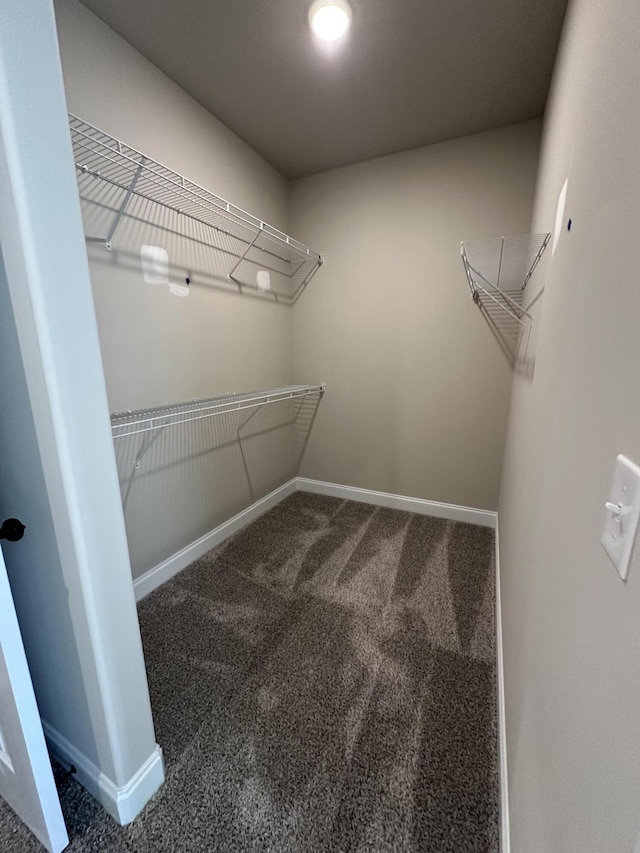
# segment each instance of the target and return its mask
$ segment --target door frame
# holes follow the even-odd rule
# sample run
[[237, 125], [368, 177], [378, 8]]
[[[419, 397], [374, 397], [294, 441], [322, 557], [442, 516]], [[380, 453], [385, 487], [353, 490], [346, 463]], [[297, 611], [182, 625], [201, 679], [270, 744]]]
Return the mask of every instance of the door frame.
[[[26, 570], [15, 553], [6, 563], [38, 703], [50, 745], [63, 762], [80, 764], [78, 778], [122, 824], [132, 820], [165, 779], [161, 752], [155, 741], [110, 425], [106, 392], [70, 138], [52, 0], [23, 0], [2, 5], [0, 13], [0, 232], [0, 244], [10, 300], [35, 439], [33, 449], [42, 465], [42, 493], [23, 497], [47, 515], [47, 524], [31, 530], [32, 542], [41, 544], [41, 554], [51, 553], [52, 560], [35, 560]], [[0, 492], [20, 482], [20, 470], [10, 470], [9, 483], [0, 483]], [[39, 590], [40, 601], [34, 601], [33, 587]], [[0, 512], [15, 513], [0, 503]]]

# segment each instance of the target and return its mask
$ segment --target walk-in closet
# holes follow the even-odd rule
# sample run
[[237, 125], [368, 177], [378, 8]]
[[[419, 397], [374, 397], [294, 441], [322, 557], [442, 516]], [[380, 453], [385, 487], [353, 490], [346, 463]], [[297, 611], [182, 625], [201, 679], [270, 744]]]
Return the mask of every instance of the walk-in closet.
[[640, 14], [633, 3], [592, 0], [486, 1], [384, 0], [10, 0], [0, 15], [0, 380], [6, 405], [0, 413], [0, 850], [10, 853], [211, 851], [457, 853], [594, 853], [636, 850], [640, 680], [636, 638], [640, 569], [634, 540], [640, 520], [640, 444], [637, 435], [638, 296], [627, 254], [640, 196], [633, 160], [640, 141], [632, 110]]

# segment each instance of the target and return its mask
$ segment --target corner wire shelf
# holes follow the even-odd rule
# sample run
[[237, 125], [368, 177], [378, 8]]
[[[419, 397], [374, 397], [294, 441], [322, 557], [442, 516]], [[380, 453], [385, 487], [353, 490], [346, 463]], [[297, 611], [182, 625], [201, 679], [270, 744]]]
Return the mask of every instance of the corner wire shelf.
[[545, 250], [550, 238], [550, 233], [542, 233], [501, 237], [461, 243], [461, 255], [472, 297], [475, 303], [482, 306], [484, 299], [488, 299], [504, 311], [523, 328], [531, 324], [532, 320], [531, 316], [522, 306], [523, 292]]
[[74, 115], [69, 114], [70, 129], [81, 200], [105, 207], [98, 186], [109, 186], [120, 192], [116, 201], [111, 203], [112, 218], [104, 234], [85, 236], [88, 242], [103, 243], [108, 250], [112, 250], [112, 241], [123, 218], [131, 207], [134, 198], [149, 202], [194, 223], [206, 226], [209, 245], [237, 259], [227, 273], [227, 280], [242, 286], [257, 287], [252, 282], [240, 280], [240, 267], [245, 273], [247, 264], [254, 268], [264, 268], [290, 279], [292, 289], [285, 297], [293, 303], [323, 263], [324, 257], [270, 225], [166, 167]]

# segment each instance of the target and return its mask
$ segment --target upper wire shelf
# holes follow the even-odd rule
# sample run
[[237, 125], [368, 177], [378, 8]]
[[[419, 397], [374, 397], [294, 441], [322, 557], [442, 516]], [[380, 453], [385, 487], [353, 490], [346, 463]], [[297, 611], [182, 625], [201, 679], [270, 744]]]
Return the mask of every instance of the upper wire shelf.
[[[112, 241], [124, 216], [140, 222], [155, 218], [147, 203], [151, 202], [169, 218], [162, 227], [203, 244], [208, 244], [228, 258], [225, 274], [228, 280], [240, 285], [255, 287], [256, 269], [261, 268], [274, 272], [289, 281], [289, 286], [283, 295], [293, 302], [324, 262], [323, 256], [260, 219], [250, 214], [74, 115], [69, 114], [70, 129], [81, 200], [97, 207], [103, 214], [97, 226], [99, 234], [87, 234], [87, 241], [104, 243], [107, 249], [112, 249]], [[189, 221], [192, 227], [190, 232], [186, 225]]]
[[522, 306], [522, 293], [541, 258], [550, 238], [550, 233], [541, 233], [501, 237], [461, 243], [461, 255], [472, 297], [477, 304], [481, 304], [485, 298], [497, 305], [523, 327], [531, 323], [531, 316]]
[[263, 406], [267, 404], [292, 400], [303, 400], [310, 395], [324, 395], [326, 384], [288, 386], [262, 391], [225, 395], [127, 412], [113, 412], [111, 416], [111, 427], [114, 440], [128, 436], [165, 429], [171, 427], [204, 419]]

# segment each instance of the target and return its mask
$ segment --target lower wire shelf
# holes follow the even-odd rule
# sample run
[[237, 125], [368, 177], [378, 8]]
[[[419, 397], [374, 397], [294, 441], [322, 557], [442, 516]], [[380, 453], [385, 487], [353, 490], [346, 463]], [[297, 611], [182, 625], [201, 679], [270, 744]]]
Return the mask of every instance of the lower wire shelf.
[[186, 423], [289, 400], [302, 400], [310, 395], [323, 395], [326, 387], [325, 383], [316, 385], [305, 385], [287, 386], [263, 391], [224, 395], [203, 399], [126, 412], [113, 412], [111, 416], [111, 425], [114, 441], [127, 436], [160, 430]]
[[123, 507], [126, 510], [136, 474], [140, 470], [143, 460], [154, 446], [157, 448], [166, 443], [157, 441], [175, 429], [177, 442], [173, 442], [173, 450], [182, 446], [182, 456], [188, 443], [181, 445], [181, 439], [199, 434], [198, 442], [211, 441], [212, 437], [207, 430], [197, 430], [200, 424], [217, 417], [226, 416], [224, 429], [231, 433], [232, 440], [238, 443], [243, 466], [252, 497], [256, 494], [243, 444], [250, 436], [246, 430], [254, 418], [265, 406], [278, 403], [292, 407], [286, 421], [278, 426], [298, 426], [303, 433], [297, 466], [302, 459], [320, 401], [327, 386], [323, 383], [312, 385], [295, 385], [261, 391], [232, 394], [132, 411], [111, 413], [111, 425], [121, 483]]

